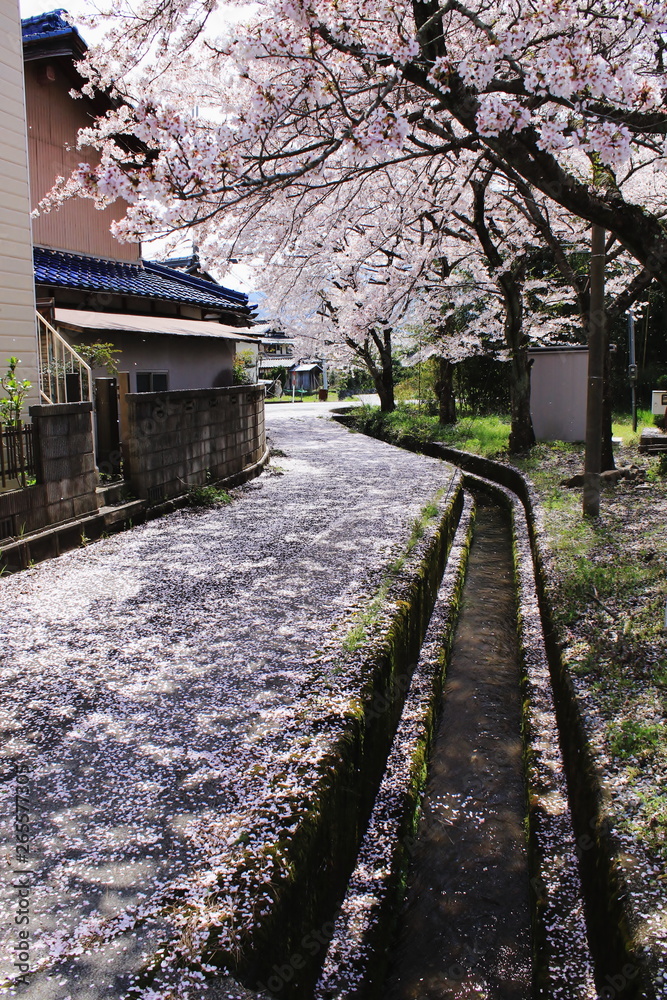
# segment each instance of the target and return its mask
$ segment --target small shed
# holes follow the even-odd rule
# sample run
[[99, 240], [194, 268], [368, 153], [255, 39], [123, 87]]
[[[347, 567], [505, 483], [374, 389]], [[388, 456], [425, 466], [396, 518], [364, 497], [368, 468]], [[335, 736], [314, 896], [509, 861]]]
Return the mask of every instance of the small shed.
[[310, 393], [316, 392], [319, 387], [323, 371], [322, 365], [315, 363], [303, 363], [297, 365], [290, 369], [289, 376], [289, 388], [293, 386], [297, 390], [304, 390]]
[[531, 414], [535, 436], [538, 441], [558, 440], [572, 442], [585, 441], [588, 367], [588, 347], [583, 345], [550, 345], [550, 346], [530, 348], [528, 355], [531, 363]]

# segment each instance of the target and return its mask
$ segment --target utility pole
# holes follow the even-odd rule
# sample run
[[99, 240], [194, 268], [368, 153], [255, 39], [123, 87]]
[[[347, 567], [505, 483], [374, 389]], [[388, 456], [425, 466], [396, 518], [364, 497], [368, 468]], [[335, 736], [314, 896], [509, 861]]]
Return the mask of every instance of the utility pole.
[[605, 334], [604, 290], [605, 286], [605, 230], [594, 223], [591, 236], [590, 301], [588, 380], [585, 459], [583, 497], [583, 516], [591, 518], [598, 518], [600, 505], [600, 482], [603, 418], [603, 393]]
[[633, 314], [628, 311], [628, 335], [629, 357], [628, 375], [631, 385], [632, 418], [633, 422], [633, 432], [637, 431], [637, 416], [636, 387], [638, 372], [636, 361], [635, 346], [635, 327]]

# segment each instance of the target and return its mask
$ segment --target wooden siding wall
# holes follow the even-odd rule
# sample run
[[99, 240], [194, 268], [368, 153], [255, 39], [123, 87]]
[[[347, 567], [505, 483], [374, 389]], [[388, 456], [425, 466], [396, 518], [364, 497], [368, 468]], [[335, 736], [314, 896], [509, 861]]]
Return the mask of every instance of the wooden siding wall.
[[[78, 130], [93, 123], [89, 104], [85, 99], [74, 99], [68, 95], [73, 86], [55, 59], [26, 63], [26, 96], [32, 203], [34, 208], [53, 185], [57, 176], [68, 177], [79, 162], [97, 163], [99, 158], [93, 149], [76, 150]], [[75, 199], [55, 211], [33, 220], [33, 235], [35, 244], [52, 248], [116, 259], [135, 261], [140, 258], [140, 244], [119, 243], [110, 233], [110, 222], [125, 215], [122, 202], [102, 211], [96, 210], [92, 201]]]
[[37, 364], [37, 350], [28, 175], [21, 33], [17, 0], [0, 0], [0, 127], [0, 374], [4, 374], [7, 359], [13, 355], [20, 357], [19, 377], [30, 379], [33, 387], [28, 402], [39, 402]]

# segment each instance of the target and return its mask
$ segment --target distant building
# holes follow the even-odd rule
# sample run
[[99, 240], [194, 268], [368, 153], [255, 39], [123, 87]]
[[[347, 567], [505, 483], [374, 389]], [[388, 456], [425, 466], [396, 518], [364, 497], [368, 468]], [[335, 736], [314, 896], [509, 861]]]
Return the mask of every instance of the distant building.
[[311, 393], [315, 392], [322, 386], [323, 370], [323, 365], [318, 362], [302, 362], [290, 368], [288, 375], [288, 384], [287, 389], [294, 387], [297, 391], [301, 390]]
[[286, 333], [271, 327], [257, 327], [256, 329], [259, 334], [259, 363], [260, 375], [264, 372], [274, 368], [283, 366], [288, 368], [293, 365], [294, 347], [294, 340], [288, 337]]

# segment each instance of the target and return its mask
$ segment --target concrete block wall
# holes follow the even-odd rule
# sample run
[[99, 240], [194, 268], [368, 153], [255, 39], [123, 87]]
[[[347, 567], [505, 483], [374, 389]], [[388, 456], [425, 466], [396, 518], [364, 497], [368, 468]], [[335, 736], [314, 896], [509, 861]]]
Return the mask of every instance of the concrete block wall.
[[92, 402], [82, 402], [54, 405], [34, 405], [29, 410], [35, 430], [34, 446], [37, 485], [0, 494], [0, 540], [17, 537], [97, 510], [96, 488], [98, 479], [95, 462], [92, 426]]
[[215, 481], [234, 477], [261, 460], [266, 452], [263, 387], [254, 385], [127, 395], [128, 425], [124, 432], [124, 459], [125, 477], [137, 497], [157, 502], [183, 493], [188, 486], [205, 484], [208, 474]]

